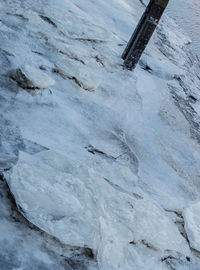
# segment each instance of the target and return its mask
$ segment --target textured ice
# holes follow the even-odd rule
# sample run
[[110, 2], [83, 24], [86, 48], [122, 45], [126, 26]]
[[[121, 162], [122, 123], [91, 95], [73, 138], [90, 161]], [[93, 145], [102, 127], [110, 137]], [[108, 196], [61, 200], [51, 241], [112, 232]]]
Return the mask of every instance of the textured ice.
[[[85, 1], [75, 0], [62, 1], [52, 0], [18, 1], [5, 0], [1, 2], [0, 48], [0, 60], [3, 67], [0, 71], [0, 121], [0, 156], [3, 160], [0, 175], [0, 184], [7, 180], [20, 212], [39, 229], [24, 220], [14, 217], [13, 206], [8, 205], [8, 195], [4, 188], [0, 189], [1, 206], [0, 211], [0, 224], [2, 233], [0, 237], [0, 259], [4, 268], [49, 269], [100, 270], [160, 270], [177, 269], [198, 270], [200, 263], [198, 258], [188, 243], [184, 225], [183, 210], [200, 199], [199, 172], [200, 157], [199, 92], [199, 68], [197, 60], [187, 47], [190, 41], [177, 27], [174, 21], [165, 16], [160, 24], [134, 73], [123, 69], [120, 56], [144, 8], [140, 1], [120, 0]], [[23, 88], [37, 89], [37, 91], [24, 91]], [[16, 243], [21, 243], [15, 252]]]
[[42, 71], [38, 69], [32, 67], [28, 65], [25, 65], [11, 72], [11, 75], [13, 79], [15, 79], [20, 86], [25, 89], [43, 89], [49, 87], [47, 86], [52, 86], [55, 82], [55, 81]]
[[2, 115], [0, 115], [1, 136], [0, 137], [0, 170], [7, 169], [11, 168], [17, 161], [18, 159], [18, 155], [19, 149], [23, 149], [23, 141], [20, 132], [19, 128], [16, 126]]
[[[17, 166], [13, 168], [13, 172], [8, 182], [11, 190], [14, 193], [17, 204], [21, 206], [21, 211], [33, 224], [59, 239], [62, 242], [73, 246], [88, 247], [98, 252], [100, 269], [131, 269], [135, 263], [132, 257], [126, 256], [134, 250], [132, 242], [139, 245], [145, 245], [163, 254], [165, 250], [173, 250], [186, 255], [190, 254], [185, 240], [179, 233], [177, 228], [165, 214], [163, 210], [148, 198], [135, 198], [129, 194], [115, 188], [106, 181], [102, 176], [91, 169], [72, 160], [50, 151], [46, 151], [41, 154], [37, 154], [33, 157], [21, 153]], [[73, 172], [69, 173], [71, 167], [77, 168]], [[137, 254], [137, 248], [134, 252]], [[49, 166], [53, 164], [53, 168]]]
[[185, 228], [191, 247], [198, 251], [200, 251], [200, 203], [198, 202], [194, 204], [193, 204], [186, 209], [185, 210], [184, 212]]
[[[109, 40], [112, 36], [109, 30], [106, 29], [99, 24], [97, 24], [89, 18], [87, 14], [70, 2], [69, 1], [68, 5], [62, 4], [58, 7], [57, 3], [52, 1], [51, 6], [47, 6], [44, 11], [48, 18], [54, 22], [54, 26], [59, 28], [63, 34], [72, 39], [79, 40], [83, 40], [95, 42], [105, 42]], [[66, 8], [67, 12], [64, 12]]]
[[100, 79], [82, 64], [73, 63], [72, 61], [68, 60], [64, 60], [64, 61], [56, 63], [56, 71], [62, 75], [65, 78], [73, 79], [78, 85], [86, 90], [94, 90], [98, 87], [100, 83]]

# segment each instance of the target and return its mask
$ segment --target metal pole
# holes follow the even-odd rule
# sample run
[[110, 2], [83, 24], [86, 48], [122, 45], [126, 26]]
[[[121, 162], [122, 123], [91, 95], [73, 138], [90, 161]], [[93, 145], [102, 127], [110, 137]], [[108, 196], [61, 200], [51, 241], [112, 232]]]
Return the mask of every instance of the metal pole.
[[151, 0], [146, 8], [146, 9], [139, 22], [133, 34], [124, 51], [122, 55], [122, 59], [124, 60], [124, 64], [125, 68], [131, 70], [135, 68], [139, 60], [149, 41], [164, 11], [168, 4], [169, 0]]

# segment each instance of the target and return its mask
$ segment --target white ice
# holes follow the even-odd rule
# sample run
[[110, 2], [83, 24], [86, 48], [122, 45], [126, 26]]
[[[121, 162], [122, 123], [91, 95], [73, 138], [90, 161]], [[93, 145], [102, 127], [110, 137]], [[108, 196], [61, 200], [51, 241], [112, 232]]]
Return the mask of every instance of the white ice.
[[[112, 270], [157, 270], [178, 269], [197, 270], [200, 264], [199, 260], [187, 241], [187, 233], [190, 242], [196, 245], [197, 238], [190, 237], [199, 226], [198, 221], [186, 217], [182, 212], [195, 201], [200, 201], [199, 170], [200, 160], [198, 66], [188, 47], [190, 40], [186, 37], [172, 20], [165, 15], [134, 73], [121, 68], [123, 63], [120, 57], [131, 34], [144, 9], [141, 1], [119, 0], [86, 1], [70, 0], [59, 2], [55, 0], [15, 1], [6, 0], [1, 5], [0, 59], [4, 68], [0, 72], [1, 87], [0, 98], [0, 112], [3, 116], [1, 135], [3, 139], [1, 144], [2, 162], [7, 163], [5, 177], [22, 215], [41, 230], [56, 238], [65, 246], [69, 245], [73, 248], [92, 249], [97, 266], [88, 264], [88, 269]], [[29, 90], [11, 75], [20, 68], [33, 86]], [[44, 254], [43, 266], [47, 258], [46, 269], [55, 269], [55, 263], [62, 269], [62, 264], [57, 260], [52, 263]], [[20, 160], [9, 163], [3, 155], [8, 153]], [[7, 126], [7, 118], [11, 126], [7, 133], [3, 132]], [[47, 239], [41, 234], [41, 242], [46, 243]], [[9, 215], [5, 217], [6, 223], [10, 224]], [[6, 230], [6, 225], [0, 221], [0, 226]], [[21, 246], [19, 251], [22, 255], [24, 250]], [[18, 140], [14, 135], [19, 130]], [[33, 250], [38, 246], [34, 241]], [[52, 242], [51, 250], [56, 248]], [[23, 267], [22, 262], [17, 267]]]

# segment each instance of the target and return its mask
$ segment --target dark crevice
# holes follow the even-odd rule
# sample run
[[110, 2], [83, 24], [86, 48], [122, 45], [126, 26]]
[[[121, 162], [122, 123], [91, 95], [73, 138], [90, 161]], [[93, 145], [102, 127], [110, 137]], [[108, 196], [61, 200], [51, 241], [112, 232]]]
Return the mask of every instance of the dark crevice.
[[167, 212], [176, 214], [177, 217], [182, 218], [183, 218], [182, 212], [177, 210], [163, 209]]
[[158, 251], [158, 249], [151, 244], [149, 243], [145, 240], [141, 240], [141, 244], [142, 244], [148, 248], [154, 250], [154, 251]]
[[63, 75], [63, 74], [59, 69], [55, 69], [55, 67], [52, 71], [57, 74], [58, 74], [64, 79], [68, 79], [73, 81], [81, 88], [87, 91], [91, 91], [92, 90], [88, 88], [83, 84], [75, 77], [74, 76], [66, 75], [67, 74]]
[[134, 245], [138, 244], [137, 243], [136, 241], [132, 241], [130, 242], [129, 243], [129, 244]]
[[[105, 181], [113, 187], [113, 188], [122, 193], [127, 194], [135, 198], [135, 199], [142, 200], [143, 198], [143, 197], [136, 193], [127, 191], [118, 185], [109, 180], [110, 179], [104, 178]], [[132, 209], [133, 207], [133, 205], [129, 203], [129, 204], [131, 207]]]
[[152, 72], [152, 68], [150, 66], [146, 65], [141, 67], [143, 68], [141, 69], [145, 69], [144, 70], [149, 72], [150, 74]]
[[74, 40], [86, 42], [95, 43], [105, 43], [108, 41], [102, 40], [93, 39], [87, 38], [80, 38], [76, 37], [78, 38], [71, 38]]
[[37, 51], [33, 51], [32, 49], [32, 52], [39, 55], [43, 55], [43, 54]]
[[14, 14], [7, 12], [6, 14], [10, 16], [14, 16], [19, 18], [25, 21], [28, 21], [28, 17], [27, 19], [23, 14]]
[[144, 0], [139, 0], [140, 3], [145, 7], [146, 7], [146, 4], [142, 1]]
[[40, 18], [46, 22], [50, 24], [54, 27], [57, 28], [57, 26], [49, 17], [42, 15], [40, 15]]
[[104, 68], [105, 66], [101, 58], [97, 55], [95, 57], [96, 62], [100, 63]]
[[109, 155], [102, 151], [96, 148], [91, 145], [87, 145], [89, 146], [85, 147], [89, 153], [94, 154], [92, 155], [98, 154], [102, 155], [110, 159], [116, 160], [118, 157], [114, 157], [110, 155]]
[[175, 222], [175, 224], [176, 224], [179, 231], [182, 236], [184, 237], [190, 247], [190, 245], [189, 240], [187, 234], [185, 230], [184, 224], [184, 220], [182, 212], [180, 211], [166, 209], [164, 210], [170, 213], [174, 213], [177, 217], [178, 218]]
[[64, 55], [65, 55], [71, 59], [79, 62], [85, 65], [85, 62], [77, 57], [78, 56], [67, 54], [69, 53], [64, 52], [61, 50], [59, 50], [59, 54], [60, 53]]
[[191, 95], [190, 94], [188, 98], [190, 98], [188, 99], [195, 103], [197, 100], [198, 99], [193, 96]]

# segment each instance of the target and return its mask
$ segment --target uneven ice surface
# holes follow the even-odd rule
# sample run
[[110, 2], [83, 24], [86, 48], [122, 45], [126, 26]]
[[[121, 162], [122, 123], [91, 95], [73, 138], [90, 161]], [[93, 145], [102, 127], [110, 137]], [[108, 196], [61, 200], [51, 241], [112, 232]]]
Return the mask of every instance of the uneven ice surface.
[[[64, 242], [73, 246], [88, 247], [96, 251], [100, 250], [99, 254], [101, 269], [117, 268], [115, 261], [109, 261], [109, 257], [118, 257], [121, 252], [121, 260], [125, 254], [121, 250], [131, 252], [135, 249], [130, 242], [134, 241], [138, 245], [145, 244], [162, 253], [168, 249], [176, 251], [189, 256], [190, 252], [185, 240], [179, 233], [177, 228], [157, 205], [147, 198], [137, 197], [121, 189], [116, 189], [114, 185], [104, 179], [101, 174], [96, 174], [92, 169], [77, 163], [78, 161], [65, 158], [55, 153], [46, 151], [33, 157], [21, 154], [18, 164], [14, 169], [11, 178], [8, 182], [10, 189], [14, 191], [16, 201], [20, 205], [25, 216], [35, 225]], [[125, 267], [120, 260], [117, 264], [128, 269], [133, 265], [132, 259], [129, 258]], [[48, 166], [49, 163], [54, 164], [53, 168]], [[73, 166], [77, 170], [69, 171]], [[102, 245], [104, 250], [108, 248], [106, 254], [102, 249]], [[137, 253], [137, 249], [133, 252]], [[59, 162], [55, 159], [58, 158]]]
[[74, 64], [73, 62], [68, 60], [67, 62], [66, 60], [61, 62], [56, 63], [56, 67], [55, 71], [59, 73], [65, 78], [71, 79], [75, 81], [79, 86], [86, 90], [94, 90], [100, 85], [100, 81], [97, 76], [88, 70], [86, 72], [84, 65], [81, 64], [77, 65], [76, 61]]
[[55, 83], [56, 82], [52, 79], [42, 71], [34, 68], [30, 66], [26, 65], [15, 70], [11, 71], [10, 77], [11, 75], [12, 79], [16, 81], [20, 86], [21, 87], [25, 89], [33, 89], [31, 90], [38, 89], [43, 89], [47, 88]]
[[200, 251], [200, 211], [200, 203], [198, 202], [194, 204], [193, 204], [187, 208], [186, 209], [184, 212], [185, 227], [188, 237], [191, 247], [198, 251]]
[[[0, 71], [0, 168], [1, 190], [0, 228], [3, 233], [0, 239], [0, 260], [5, 270], [16, 268], [30, 269], [118, 270], [160, 270], [177, 269], [198, 270], [200, 266], [198, 255], [191, 247], [199, 250], [197, 237], [193, 237], [199, 229], [198, 219], [194, 217], [199, 210], [191, 208], [192, 203], [200, 200], [199, 169], [200, 162], [199, 89], [199, 63], [188, 47], [190, 42], [173, 21], [165, 15], [134, 73], [123, 69], [120, 56], [132, 32], [144, 9], [141, 1], [119, 0], [95, 1], [66, 0], [59, 3], [55, 0], [17, 1], [6, 0], [1, 2], [0, 47], [0, 60], [3, 67]], [[14, 197], [17, 209], [14, 202], [10, 205], [10, 196], [6, 183]], [[14, 242], [19, 243], [17, 252], [14, 257]], [[11, 238], [11, 232], [15, 237]]]

